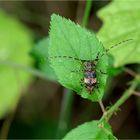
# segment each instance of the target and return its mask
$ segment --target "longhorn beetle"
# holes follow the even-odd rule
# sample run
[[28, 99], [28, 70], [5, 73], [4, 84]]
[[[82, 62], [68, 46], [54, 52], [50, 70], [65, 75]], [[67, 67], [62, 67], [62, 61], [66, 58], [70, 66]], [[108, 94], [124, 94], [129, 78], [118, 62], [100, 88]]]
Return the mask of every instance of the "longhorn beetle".
[[102, 70], [97, 69], [96, 66], [98, 62], [101, 58], [102, 57], [112, 49], [117, 46], [128, 41], [132, 40], [133, 39], [128, 39], [123, 41], [122, 41], [112, 46], [108, 49], [105, 49], [105, 50], [101, 55], [100, 52], [98, 52], [96, 57], [95, 60], [82, 60], [78, 58], [76, 58], [69, 56], [56, 56], [50, 57], [50, 59], [61, 58], [68, 59], [72, 59], [78, 61], [80, 61], [83, 66], [84, 64], [84, 68], [83, 70], [70, 71], [72, 72], [76, 72], [74, 73], [80, 72], [82, 71], [83, 73], [83, 77], [80, 82], [81, 82], [81, 88], [83, 88], [83, 86], [86, 88], [90, 95], [94, 90], [94, 88], [98, 88], [99, 86], [98, 87], [99, 81], [97, 80], [96, 73], [97, 71], [101, 73], [102, 74], [107, 74], [107, 73], [102, 71]]

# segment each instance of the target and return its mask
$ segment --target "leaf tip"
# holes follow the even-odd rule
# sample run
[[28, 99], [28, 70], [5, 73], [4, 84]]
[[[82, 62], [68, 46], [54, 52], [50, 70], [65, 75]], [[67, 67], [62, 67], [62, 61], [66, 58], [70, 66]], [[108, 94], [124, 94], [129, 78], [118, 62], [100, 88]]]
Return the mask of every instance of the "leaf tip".
[[52, 21], [57, 18], [63, 18], [58, 14], [53, 13], [51, 16], [51, 21]]

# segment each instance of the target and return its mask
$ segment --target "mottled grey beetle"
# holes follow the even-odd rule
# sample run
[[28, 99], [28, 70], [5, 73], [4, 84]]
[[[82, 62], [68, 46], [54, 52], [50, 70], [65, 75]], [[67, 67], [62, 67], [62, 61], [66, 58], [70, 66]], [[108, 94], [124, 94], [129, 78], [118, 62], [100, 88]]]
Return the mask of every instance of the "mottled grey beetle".
[[51, 59], [56, 58], [66, 58], [80, 61], [84, 66], [84, 70], [71, 71], [74, 72], [79, 72], [83, 71], [84, 72], [83, 75], [83, 79], [81, 79], [81, 84], [82, 88], [84, 86], [87, 90], [89, 93], [90, 95], [94, 90], [94, 88], [98, 88], [99, 86], [98, 87], [99, 81], [97, 80], [96, 73], [97, 71], [101, 73], [102, 74], [106, 74], [106, 73], [101, 71], [101, 70], [96, 69], [96, 65], [102, 56], [103, 56], [113, 48], [119, 45], [128, 41], [132, 40], [133, 39], [130, 39], [123, 41], [116, 44], [112, 46], [108, 49], [104, 50], [106, 51], [104, 52], [100, 55], [99, 56], [100, 52], [98, 52], [96, 57], [95, 60], [82, 60], [78, 58], [76, 58], [69, 56], [56, 56], [50, 57]]

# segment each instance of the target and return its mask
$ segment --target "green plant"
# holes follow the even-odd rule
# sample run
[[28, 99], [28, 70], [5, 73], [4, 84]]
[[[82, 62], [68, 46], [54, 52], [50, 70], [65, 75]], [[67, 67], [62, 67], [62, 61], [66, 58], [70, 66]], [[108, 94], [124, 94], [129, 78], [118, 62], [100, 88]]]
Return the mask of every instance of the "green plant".
[[[96, 38], [95, 34], [91, 33], [85, 29], [80, 27], [76, 25], [72, 22], [65, 19], [61, 17], [56, 15], [52, 15], [51, 18], [50, 42], [49, 53], [51, 65], [55, 72], [58, 78], [60, 83], [67, 88], [69, 88], [75, 91], [84, 98], [91, 99], [89, 100], [96, 101], [100, 101], [103, 95], [105, 85], [107, 77], [108, 76], [104, 74], [100, 74], [100, 70], [101, 70], [106, 73], [107, 72], [108, 58], [106, 54], [101, 57], [98, 62], [96, 66], [97, 72], [97, 78], [99, 82], [100, 87], [99, 89], [95, 88], [94, 90], [94, 94], [90, 94], [84, 86], [81, 86], [81, 81], [83, 85], [83, 75], [84, 65], [80, 60], [95, 60], [98, 54], [98, 53], [103, 54], [105, 51], [103, 46], [100, 41]], [[79, 59], [79, 60], [75, 60], [74, 58]], [[71, 38], [68, 37], [70, 36]], [[73, 58], [68, 58], [71, 57]]]
[[18, 69], [23, 69], [17, 66], [22, 65], [25, 67], [30, 66], [31, 66], [32, 62], [32, 61], [28, 54], [33, 44], [31, 36], [28, 30], [15, 18], [9, 16], [5, 13], [2, 11], [0, 11], [0, 75], [1, 79], [0, 84], [0, 91], [1, 89], [0, 96], [0, 119], [4, 117], [7, 113], [12, 111], [16, 107], [20, 97], [21, 97], [21, 92], [25, 91], [26, 87], [27, 88], [31, 81], [31, 75], [28, 74], [23, 71], [19, 71]]
[[[64, 139], [106, 139], [117, 139], [112, 133], [111, 128], [108, 122], [111, 116], [118, 110], [119, 106], [123, 104], [131, 95], [135, 94], [136, 87], [140, 84], [140, 75], [135, 73], [131, 70], [127, 70], [134, 78], [131, 82], [129, 88], [124, 91], [124, 92], [118, 101], [107, 110], [105, 110], [102, 104], [102, 97], [103, 97], [106, 84], [107, 75], [103, 75], [97, 72], [97, 78], [100, 84], [99, 89], [95, 89], [91, 95], [84, 87], [80, 85], [80, 81], [83, 77], [83, 71], [80, 71], [84, 66], [77, 60], [71, 58], [75, 58], [85, 60], [95, 60], [98, 52], [104, 53], [107, 48], [123, 40], [133, 38], [133, 41], [122, 44], [111, 50], [101, 58], [99, 62], [96, 67], [97, 70], [104, 70], [105, 74], [107, 71], [109, 76], [110, 72], [107, 67], [110, 66], [109, 60], [111, 60], [111, 71], [118, 69], [116, 68], [125, 69], [126, 64], [140, 63], [140, 55], [138, 55], [140, 48], [140, 43], [139, 39], [140, 31], [136, 29], [139, 28], [139, 24], [140, 20], [139, 16], [138, 11], [140, 11], [138, 4], [130, 2], [125, 3], [126, 7], [123, 6], [123, 2], [119, 1], [114, 1], [98, 13], [99, 17], [103, 19], [104, 25], [101, 29], [97, 35], [102, 40], [103, 44], [97, 39], [95, 34], [90, 32], [84, 28], [80, 27], [81, 26], [75, 24], [71, 21], [54, 14], [51, 18], [51, 23], [49, 41], [48, 39], [49, 44], [46, 48], [49, 54], [47, 54], [50, 59], [50, 62], [53, 69], [54, 70], [59, 82], [64, 86], [73, 90], [77, 93], [82, 97], [93, 101], [100, 102], [103, 112], [101, 119], [83, 124], [78, 127], [74, 129], [65, 136]], [[133, 5], [133, 11], [132, 16], [134, 20], [130, 17], [128, 11], [132, 11], [132, 3]], [[84, 19], [83, 25], [87, 25], [88, 15]], [[127, 27], [125, 21], [121, 24], [124, 17], [127, 22], [128, 22]], [[112, 26], [112, 20], [109, 19], [117, 20]], [[81, 72], [74, 73], [73, 71], [77, 71]], [[134, 26], [135, 23], [138, 26]], [[114, 19], [115, 16], [118, 17]], [[45, 55], [42, 56], [45, 57]]]

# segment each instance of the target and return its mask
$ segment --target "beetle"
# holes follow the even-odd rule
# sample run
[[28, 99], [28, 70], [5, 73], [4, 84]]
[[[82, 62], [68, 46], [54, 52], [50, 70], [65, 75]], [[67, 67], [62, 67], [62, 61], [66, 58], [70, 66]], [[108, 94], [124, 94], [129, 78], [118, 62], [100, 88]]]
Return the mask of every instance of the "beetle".
[[80, 82], [81, 84], [81, 90], [82, 90], [84, 86], [90, 95], [94, 90], [95, 88], [99, 88], [99, 82], [97, 78], [97, 74], [96, 73], [98, 72], [102, 74], [106, 74], [105, 75], [108, 73], [102, 71], [102, 70], [97, 69], [96, 66], [98, 63], [98, 62], [101, 58], [102, 57], [112, 49], [117, 46], [128, 41], [132, 40], [133, 39], [128, 39], [123, 41], [122, 41], [112, 46], [108, 49], [104, 49], [105, 51], [100, 54], [100, 52], [98, 52], [96, 57], [95, 60], [82, 60], [82, 59], [69, 56], [54, 56], [50, 57], [50, 59], [61, 58], [68, 59], [77, 60], [75, 61], [80, 61], [80, 63], [85, 67], [81, 70], [77, 70], [73, 71], [70, 72], [76, 72], [74, 73], [81, 72], [82, 70], [83, 74], [83, 77]]
[[97, 80], [96, 76], [95, 65], [93, 61], [85, 61], [84, 64], [85, 67], [84, 72], [84, 78], [83, 83], [84, 81], [85, 86], [90, 94], [91, 94], [94, 89], [94, 87], [97, 87]]

